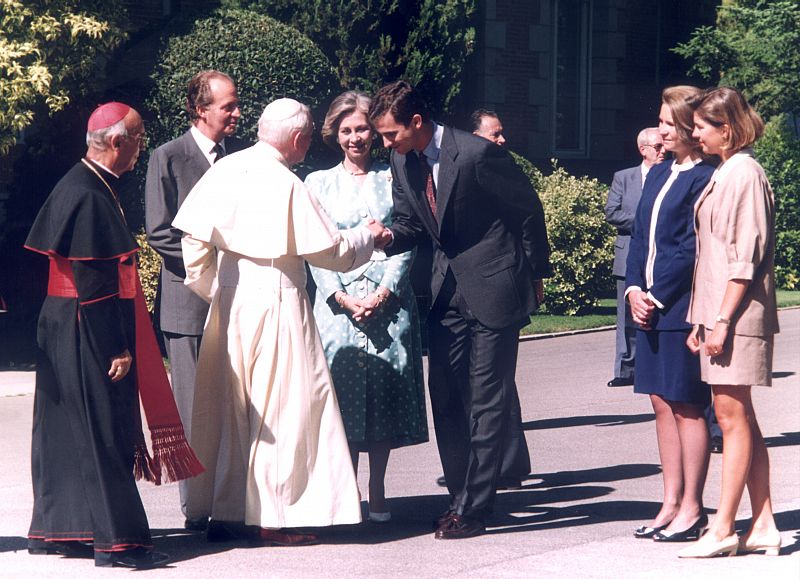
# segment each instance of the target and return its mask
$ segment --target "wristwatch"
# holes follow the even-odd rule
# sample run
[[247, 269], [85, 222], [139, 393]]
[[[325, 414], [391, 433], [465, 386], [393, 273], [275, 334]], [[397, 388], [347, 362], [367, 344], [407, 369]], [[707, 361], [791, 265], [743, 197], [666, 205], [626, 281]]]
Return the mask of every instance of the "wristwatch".
[[730, 325], [731, 324], [731, 320], [729, 318], [725, 318], [720, 315], [718, 315], [715, 320], [717, 323], [721, 323], [726, 325]]

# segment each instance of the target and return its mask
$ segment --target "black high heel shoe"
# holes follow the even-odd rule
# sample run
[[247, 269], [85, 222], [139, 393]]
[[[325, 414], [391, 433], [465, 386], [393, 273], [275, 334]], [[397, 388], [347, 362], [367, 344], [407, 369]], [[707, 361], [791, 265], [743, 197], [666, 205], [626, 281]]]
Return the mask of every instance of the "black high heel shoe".
[[708, 525], [708, 518], [707, 514], [703, 513], [694, 524], [684, 531], [675, 532], [667, 531], [659, 531], [653, 535], [654, 542], [684, 542], [695, 541], [699, 539]]
[[661, 526], [655, 527], [650, 527], [643, 525], [634, 530], [634, 537], [642, 539], [648, 538], [652, 538], [656, 534], [663, 530], [669, 525], [671, 521]]

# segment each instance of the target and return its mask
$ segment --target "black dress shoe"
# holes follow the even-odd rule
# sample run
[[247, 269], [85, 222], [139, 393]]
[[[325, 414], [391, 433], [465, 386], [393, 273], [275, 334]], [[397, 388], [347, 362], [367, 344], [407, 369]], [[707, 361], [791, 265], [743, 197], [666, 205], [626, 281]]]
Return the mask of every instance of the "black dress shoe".
[[208, 528], [209, 520], [206, 516], [201, 518], [195, 519], [186, 518], [184, 524], [184, 529], [191, 531], [204, 531]]
[[607, 387], [615, 387], [630, 386], [634, 384], [633, 378], [627, 378], [615, 377], [607, 383]]
[[710, 452], [712, 453], [721, 454], [723, 451], [723, 441], [722, 437], [715, 436], [711, 438], [710, 445]]
[[121, 567], [137, 569], [152, 569], [165, 566], [170, 560], [169, 556], [160, 552], [147, 550], [143, 548], [136, 548], [123, 551], [115, 552], [95, 552], [95, 567]]
[[68, 558], [94, 558], [94, 547], [89, 543], [78, 541], [46, 541], [42, 539], [28, 539], [28, 552], [32, 555], [61, 555]]
[[253, 534], [249, 528], [245, 526], [243, 522], [237, 522], [219, 521], [211, 519], [208, 524], [206, 537], [208, 542], [223, 542], [232, 541], [250, 538]]
[[432, 527], [434, 531], [438, 530], [443, 524], [451, 518], [456, 515], [456, 512], [451, 509], [448, 509], [442, 513], [439, 517], [432, 522]]
[[684, 542], [695, 541], [699, 539], [705, 529], [708, 525], [708, 518], [707, 514], [703, 513], [694, 524], [684, 531], [674, 532], [663, 530], [658, 532], [653, 535], [654, 542]]
[[447, 485], [446, 479], [444, 475], [442, 475], [436, 479], [436, 484], [441, 487], [446, 487]]
[[454, 514], [435, 531], [435, 539], [446, 540], [450, 540], [468, 538], [480, 535], [485, 532], [485, 525], [482, 521], [462, 515]]
[[665, 524], [657, 527], [641, 526], [637, 528], [634, 532], [634, 538], [651, 538], [657, 533], [665, 529], [669, 524], [669, 522]]

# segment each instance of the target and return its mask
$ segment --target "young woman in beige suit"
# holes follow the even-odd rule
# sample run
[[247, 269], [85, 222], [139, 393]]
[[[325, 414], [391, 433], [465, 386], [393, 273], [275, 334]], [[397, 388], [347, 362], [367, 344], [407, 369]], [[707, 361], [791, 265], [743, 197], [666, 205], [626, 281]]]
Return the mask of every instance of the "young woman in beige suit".
[[[741, 551], [760, 551], [777, 555], [782, 541], [772, 513], [769, 485], [769, 459], [751, 400], [751, 386], [771, 386], [773, 339], [778, 328], [774, 281], [775, 219], [774, 196], [763, 169], [754, 158], [751, 146], [763, 133], [763, 121], [737, 90], [722, 87], [705, 92], [694, 114], [694, 136], [699, 139], [705, 153], [719, 156], [722, 162], [695, 206], [695, 224], [697, 232], [697, 258], [688, 320], [694, 325], [686, 345], [700, 356], [702, 379], [712, 386], [717, 416], [723, 432], [722, 489], [717, 514], [708, 531], [697, 543], [681, 551], [679, 557], [709, 557]], [[748, 489], [753, 515], [751, 528], [740, 538], [734, 531], [735, 518], [745, 485]]]

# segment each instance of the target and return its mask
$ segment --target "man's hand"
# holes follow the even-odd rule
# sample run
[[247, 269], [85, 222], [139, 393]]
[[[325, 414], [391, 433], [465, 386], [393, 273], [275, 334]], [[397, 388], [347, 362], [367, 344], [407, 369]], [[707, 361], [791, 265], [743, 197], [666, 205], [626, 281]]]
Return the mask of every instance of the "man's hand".
[[392, 241], [392, 234], [383, 224], [376, 220], [370, 219], [366, 225], [372, 234], [374, 239], [374, 245], [375, 249], [382, 250]]
[[124, 378], [130, 370], [133, 359], [129, 351], [126, 349], [120, 354], [111, 359], [111, 366], [108, 375], [111, 379], [112, 382], [117, 382]]

